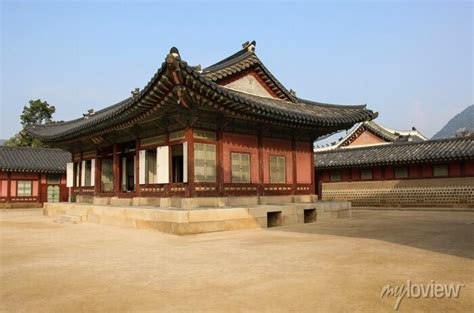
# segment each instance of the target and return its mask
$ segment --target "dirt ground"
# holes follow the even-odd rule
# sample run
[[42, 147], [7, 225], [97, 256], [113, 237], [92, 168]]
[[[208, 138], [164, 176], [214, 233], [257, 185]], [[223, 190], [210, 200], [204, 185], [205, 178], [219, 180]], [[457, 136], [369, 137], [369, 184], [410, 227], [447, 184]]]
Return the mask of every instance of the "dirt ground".
[[398, 312], [474, 312], [474, 213], [455, 212], [354, 211], [351, 219], [280, 228], [224, 232], [180, 237], [147, 230], [139, 230], [92, 224], [56, 224], [52, 218], [42, 216], [39, 210], [11, 210], [0, 212], [1, 260], [0, 310], [7, 312], [394, 312], [395, 297], [380, 298], [382, 287], [387, 284], [400, 285], [410, 280], [414, 283], [464, 283], [459, 298], [430, 299], [422, 298], [403, 299]]

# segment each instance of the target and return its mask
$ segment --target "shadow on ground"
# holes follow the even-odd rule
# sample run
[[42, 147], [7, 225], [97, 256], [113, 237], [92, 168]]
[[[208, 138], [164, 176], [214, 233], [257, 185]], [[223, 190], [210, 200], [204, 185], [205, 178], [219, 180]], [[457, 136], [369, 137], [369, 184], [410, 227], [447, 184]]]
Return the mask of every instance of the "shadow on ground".
[[474, 259], [474, 213], [468, 212], [439, 212], [433, 211], [423, 212], [389, 211], [378, 212], [361, 210], [353, 211], [353, 217], [349, 219], [309, 224], [303, 226], [274, 228], [270, 231], [293, 232], [312, 234], [319, 234], [360, 238], [379, 240], [465, 258]]

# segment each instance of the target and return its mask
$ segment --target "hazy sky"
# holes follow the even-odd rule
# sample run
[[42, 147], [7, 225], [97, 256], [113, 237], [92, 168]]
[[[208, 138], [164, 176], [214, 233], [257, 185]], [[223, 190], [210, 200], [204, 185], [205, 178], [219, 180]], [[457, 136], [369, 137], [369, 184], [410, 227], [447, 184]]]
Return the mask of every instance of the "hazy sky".
[[473, 103], [473, 4], [468, 1], [390, 1], [350, 2], [346, 1], [285, 3], [281, 2], [191, 2], [176, 4], [172, 1], [160, 2], [111, 2], [77, 1], [73, 2], [17, 1], [1, 1], [1, 85], [0, 138], [8, 138], [20, 129], [19, 116], [27, 100], [40, 98], [57, 107], [56, 120], [67, 120], [79, 117], [90, 108], [100, 109], [128, 97], [132, 88], [145, 86], [159, 67], [172, 45], [179, 48], [182, 58], [192, 65], [207, 66], [239, 50], [243, 41], [257, 40], [257, 54], [286, 87], [296, 90], [298, 96], [317, 101], [342, 104], [367, 104], [369, 108], [379, 112], [378, 122], [393, 128], [410, 128], [414, 126], [430, 137], [454, 115]]

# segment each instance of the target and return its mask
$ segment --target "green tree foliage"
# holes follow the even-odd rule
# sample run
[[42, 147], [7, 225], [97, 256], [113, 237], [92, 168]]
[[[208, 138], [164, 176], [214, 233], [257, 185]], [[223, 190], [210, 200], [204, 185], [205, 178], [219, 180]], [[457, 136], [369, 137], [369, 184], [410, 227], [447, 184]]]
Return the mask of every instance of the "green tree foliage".
[[47, 101], [42, 101], [39, 99], [35, 100], [29, 100], [29, 106], [24, 106], [22, 113], [20, 117], [21, 123], [23, 127], [22, 130], [9, 139], [3, 144], [6, 146], [33, 147], [45, 147], [45, 145], [36, 139], [31, 138], [28, 134], [26, 130], [30, 126], [48, 123], [52, 122], [52, 117], [56, 110], [55, 107], [48, 104]]

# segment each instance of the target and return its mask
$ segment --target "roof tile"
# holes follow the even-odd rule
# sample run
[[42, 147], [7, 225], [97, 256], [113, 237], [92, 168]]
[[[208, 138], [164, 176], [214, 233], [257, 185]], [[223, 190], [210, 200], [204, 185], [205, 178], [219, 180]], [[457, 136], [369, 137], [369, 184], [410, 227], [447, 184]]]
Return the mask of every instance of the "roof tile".
[[469, 160], [474, 159], [474, 136], [468, 137], [454, 138], [416, 142], [399, 142], [388, 144], [356, 148], [340, 148], [332, 150], [317, 152], [314, 155], [316, 169], [347, 168], [350, 167], [367, 167], [388, 165], [406, 164], [424, 162], [439, 162], [455, 160]]
[[23, 172], [46, 173], [66, 173], [66, 163], [71, 161], [71, 153], [57, 149], [23, 147], [14, 147], [0, 146], [0, 171], [9, 172], [18, 171]]

